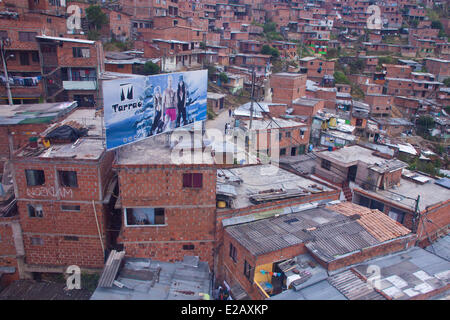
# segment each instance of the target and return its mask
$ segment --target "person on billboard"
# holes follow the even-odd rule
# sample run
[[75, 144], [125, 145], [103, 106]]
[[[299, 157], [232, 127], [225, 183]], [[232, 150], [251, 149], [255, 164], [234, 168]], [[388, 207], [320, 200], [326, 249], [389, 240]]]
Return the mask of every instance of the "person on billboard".
[[169, 130], [174, 129], [174, 125], [176, 120], [177, 115], [176, 110], [176, 94], [172, 87], [172, 76], [168, 75], [168, 82], [167, 87], [164, 91], [163, 96], [163, 107], [165, 111], [165, 116], [166, 120], [164, 121], [165, 125], [164, 131], [168, 131]]
[[152, 135], [156, 133], [160, 133], [162, 130], [164, 125], [163, 118], [163, 107], [161, 90], [160, 86], [156, 86], [154, 90], [153, 98], [154, 110], [155, 110], [153, 122], [150, 133], [150, 135]]
[[183, 125], [187, 125], [186, 112], [186, 107], [187, 89], [186, 85], [184, 81], [183, 75], [179, 75], [179, 81], [177, 91], [177, 109], [178, 113], [176, 121], [176, 127], [180, 126], [181, 117], [183, 121]]

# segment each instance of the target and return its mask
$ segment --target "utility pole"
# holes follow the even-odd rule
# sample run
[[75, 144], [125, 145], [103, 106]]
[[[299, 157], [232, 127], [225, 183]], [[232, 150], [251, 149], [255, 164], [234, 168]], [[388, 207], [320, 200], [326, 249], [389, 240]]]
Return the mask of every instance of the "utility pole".
[[249, 128], [251, 131], [252, 127], [252, 123], [254, 107], [253, 108], [254, 102], [254, 95], [255, 77], [255, 68], [253, 65], [251, 70], [252, 74], [252, 78], [251, 91], [251, 95], [250, 112], [250, 119]]
[[8, 97], [8, 99], [9, 105], [13, 105], [12, 97], [9, 80], [8, 74], [6, 61], [5, 54], [5, 47], [9, 47], [11, 44], [11, 40], [8, 38], [4, 38], [0, 39], [0, 47], [1, 55], [3, 63], [4, 73], [6, 81], [6, 86]]
[[416, 200], [414, 215], [413, 232], [417, 232], [419, 224], [420, 224], [420, 215], [419, 206], [420, 196], [419, 194]]

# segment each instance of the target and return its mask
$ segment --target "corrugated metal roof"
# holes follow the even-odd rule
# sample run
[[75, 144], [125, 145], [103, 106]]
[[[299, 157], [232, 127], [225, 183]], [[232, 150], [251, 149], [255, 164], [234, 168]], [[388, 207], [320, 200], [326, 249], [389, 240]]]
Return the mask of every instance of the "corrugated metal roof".
[[383, 296], [377, 292], [366, 283], [359, 278], [352, 270], [347, 270], [343, 272], [335, 275], [328, 278], [328, 282], [332, 285], [350, 300], [386, 300]]

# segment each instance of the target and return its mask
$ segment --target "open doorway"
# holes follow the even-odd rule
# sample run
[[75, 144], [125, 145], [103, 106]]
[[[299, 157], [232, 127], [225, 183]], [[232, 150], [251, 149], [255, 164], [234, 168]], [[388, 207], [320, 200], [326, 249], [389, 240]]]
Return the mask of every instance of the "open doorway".
[[347, 177], [349, 181], [355, 182], [357, 173], [357, 165], [354, 165], [348, 168], [348, 175]]

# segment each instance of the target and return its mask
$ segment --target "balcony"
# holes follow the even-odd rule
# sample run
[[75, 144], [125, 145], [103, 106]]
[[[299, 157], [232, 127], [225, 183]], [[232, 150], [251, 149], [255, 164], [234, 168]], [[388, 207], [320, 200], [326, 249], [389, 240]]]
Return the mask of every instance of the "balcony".
[[91, 80], [74, 81], [76, 80], [68, 81], [63, 81], [63, 88], [66, 90], [96, 90], [97, 88], [97, 79], [95, 78], [89, 79]]

